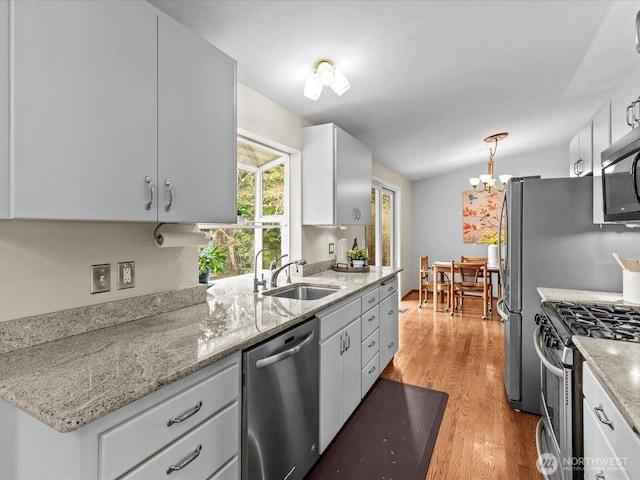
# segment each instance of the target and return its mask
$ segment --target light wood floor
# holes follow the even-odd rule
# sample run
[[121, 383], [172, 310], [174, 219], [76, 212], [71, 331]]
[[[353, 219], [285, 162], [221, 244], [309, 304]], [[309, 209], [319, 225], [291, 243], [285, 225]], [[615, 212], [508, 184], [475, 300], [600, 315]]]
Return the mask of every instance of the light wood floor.
[[457, 313], [451, 318], [447, 312], [433, 312], [431, 300], [419, 310], [417, 291], [406, 296], [401, 303], [408, 311], [399, 314], [400, 349], [381, 376], [410, 384], [447, 392], [449, 398], [426, 480], [490, 480], [517, 480], [542, 479], [535, 466], [536, 457], [535, 431], [539, 416], [514, 411], [507, 402], [503, 384], [504, 354], [502, 327], [496, 311], [492, 320], [482, 321], [480, 301], [470, 300], [465, 302], [464, 313]]

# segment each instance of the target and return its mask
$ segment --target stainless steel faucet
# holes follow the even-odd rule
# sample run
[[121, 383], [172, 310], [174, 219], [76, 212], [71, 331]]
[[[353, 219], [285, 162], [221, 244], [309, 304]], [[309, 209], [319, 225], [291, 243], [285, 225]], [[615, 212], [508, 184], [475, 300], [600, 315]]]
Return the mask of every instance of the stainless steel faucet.
[[292, 265], [296, 265], [296, 272], [298, 271], [297, 268], [298, 265], [304, 265], [308, 262], [303, 259], [299, 259], [288, 263], [283, 265], [279, 268], [271, 271], [271, 279], [270, 283], [271, 287], [277, 287], [277, 278], [280, 272], [286, 268]]
[[258, 264], [258, 258], [260, 254], [265, 251], [270, 251], [273, 255], [273, 256], [277, 258], [277, 254], [273, 249], [269, 248], [260, 249], [256, 254], [254, 261], [254, 287], [253, 292], [256, 293], [258, 292], [258, 286], [262, 286], [264, 290], [267, 286], [267, 282], [264, 278], [264, 274], [262, 274], [262, 279], [258, 280], [257, 276]]

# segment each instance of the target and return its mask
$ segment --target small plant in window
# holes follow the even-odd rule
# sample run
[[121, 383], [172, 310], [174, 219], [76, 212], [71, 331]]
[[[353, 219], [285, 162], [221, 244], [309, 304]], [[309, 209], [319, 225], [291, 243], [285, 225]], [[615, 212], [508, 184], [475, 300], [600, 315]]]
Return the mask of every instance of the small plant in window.
[[199, 255], [199, 279], [200, 283], [207, 283], [212, 272], [215, 275], [222, 273], [226, 269], [227, 253], [225, 248], [217, 245], [212, 241], [207, 245], [201, 248]]
[[244, 203], [239, 202], [238, 204], [237, 202], [237, 223], [240, 224], [244, 224], [246, 220], [251, 214], [251, 205]]

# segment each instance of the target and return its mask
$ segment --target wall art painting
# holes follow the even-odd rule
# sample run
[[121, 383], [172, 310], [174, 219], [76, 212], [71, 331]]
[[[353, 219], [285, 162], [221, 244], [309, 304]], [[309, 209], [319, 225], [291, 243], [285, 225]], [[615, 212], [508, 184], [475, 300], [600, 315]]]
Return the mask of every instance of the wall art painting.
[[478, 243], [495, 244], [497, 243], [499, 215], [502, 200], [503, 192], [495, 190], [490, 192], [484, 191], [480, 192], [472, 191], [463, 191], [463, 241], [466, 243]]

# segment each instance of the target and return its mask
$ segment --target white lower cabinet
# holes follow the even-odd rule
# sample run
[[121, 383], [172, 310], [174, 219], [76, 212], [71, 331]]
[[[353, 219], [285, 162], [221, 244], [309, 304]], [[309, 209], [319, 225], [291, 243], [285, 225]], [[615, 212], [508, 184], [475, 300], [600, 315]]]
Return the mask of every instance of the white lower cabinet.
[[628, 480], [640, 478], [640, 436], [634, 432], [586, 363], [583, 369], [583, 415], [585, 480]]
[[[13, 480], [54, 479], [69, 480], [129, 478], [134, 479], [184, 478], [239, 480], [240, 428], [241, 356], [239, 352], [169, 385], [76, 430], [66, 433], [59, 432], [4, 401], [0, 401], [0, 479]], [[172, 465], [184, 468], [167, 473]]]
[[361, 340], [360, 297], [332, 309], [319, 313], [321, 337], [320, 342], [320, 453], [323, 452], [359, 403], [361, 399]]
[[[398, 350], [399, 346], [398, 319], [398, 293], [394, 290], [395, 292], [380, 302], [380, 368], [384, 369]], [[386, 288], [385, 286], [380, 288]]]

